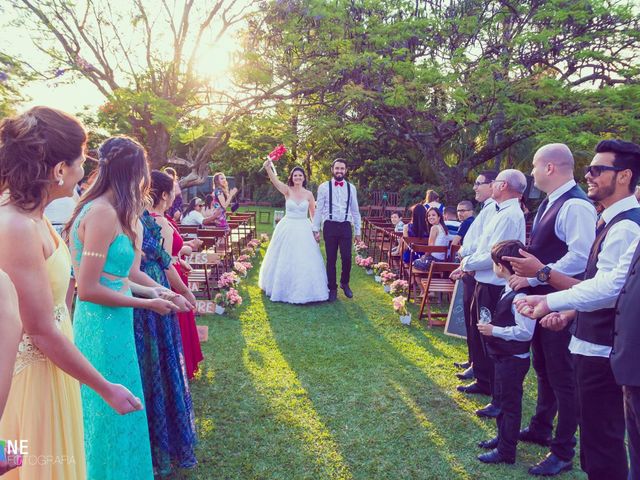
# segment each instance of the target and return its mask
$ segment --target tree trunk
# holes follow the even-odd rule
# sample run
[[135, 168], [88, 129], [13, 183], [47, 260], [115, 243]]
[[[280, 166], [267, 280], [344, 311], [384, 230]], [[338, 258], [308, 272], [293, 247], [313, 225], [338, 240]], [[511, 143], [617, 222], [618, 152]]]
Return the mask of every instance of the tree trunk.
[[146, 138], [144, 142], [146, 146], [151, 168], [155, 169], [159, 169], [167, 163], [170, 144], [170, 134], [163, 124], [159, 123], [146, 128]]

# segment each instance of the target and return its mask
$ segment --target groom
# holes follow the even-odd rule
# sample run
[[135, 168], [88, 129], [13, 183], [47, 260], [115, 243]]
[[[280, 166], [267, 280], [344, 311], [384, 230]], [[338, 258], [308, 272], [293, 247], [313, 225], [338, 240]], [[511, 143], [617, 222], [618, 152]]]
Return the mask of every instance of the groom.
[[361, 220], [355, 186], [346, 181], [347, 165], [346, 160], [342, 158], [336, 158], [332, 163], [331, 169], [333, 177], [330, 181], [322, 183], [318, 188], [316, 209], [313, 221], [313, 230], [316, 241], [320, 241], [320, 229], [324, 220], [323, 235], [325, 243], [327, 259], [326, 269], [328, 279], [329, 301], [333, 303], [337, 298], [336, 269], [337, 253], [340, 249], [341, 263], [342, 267], [341, 271], [340, 286], [347, 298], [352, 298], [353, 294], [349, 286], [351, 263], [352, 223], [355, 229], [355, 240], [360, 242]]

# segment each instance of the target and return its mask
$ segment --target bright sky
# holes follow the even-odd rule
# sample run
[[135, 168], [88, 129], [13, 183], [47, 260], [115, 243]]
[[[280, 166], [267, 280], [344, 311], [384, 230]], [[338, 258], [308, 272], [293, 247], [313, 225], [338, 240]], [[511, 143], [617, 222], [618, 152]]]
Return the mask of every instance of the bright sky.
[[[83, 78], [79, 78], [70, 84], [66, 83], [71, 77], [66, 73], [58, 79], [33, 81], [23, 90], [27, 96], [32, 98], [24, 106], [45, 105], [75, 113], [88, 106], [93, 110], [106, 100], [92, 83]], [[53, 73], [55, 69], [51, 60], [33, 44], [35, 40], [29, 29], [12, 24], [20, 14], [19, 10], [5, 4], [0, 10], [1, 21], [0, 26], [0, 44], [3, 52], [20, 58], [39, 70]], [[197, 60], [196, 68], [202, 75], [206, 75], [217, 88], [231, 87], [226, 74], [229, 67], [232, 55], [237, 49], [237, 43], [233, 35], [237, 29], [230, 31], [214, 45], [213, 34], [203, 38]], [[109, 4], [112, 12], [121, 13], [127, 18], [131, 18], [130, 14], [133, 2], [129, 0], [97, 0], [97, 3]], [[137, 52], [141, 52], [137, 38], [132, 35], [134, 28], [124, 24], [119, 33], [127, 45], [131, 45], [132, 57]], [[150, 20], [160, 24], [166, 17], [161, 7], [162, 3], [158, 0], [143, 0], [150, 15], [157, 14]], [[154, 45], [166, 52], [171, 51], [171, 33], [168, 24], [162, 28], [155, 28], [163, 34], [154, 40]], [[169, 0], [167, 4], [176, 5], [174, 18], [180, 18], [183, 1]], [[210, 7], [213, 2], [202, 2], [198, 0], [194, 9]], [[92, 63], [91, 53], [86, 49], [81, 49], [81, 55]], [[245, 4], [251, 0], [239, 0], [238, 4]], [[198, 26], [194, 24], [190, 26], [194, 33]], [[85, 1], [79, 0], [77, 5], [83, 5]], [[211, 33], [216, 34], [218, 29], [213, 29]], [[142, 63], [143, 58], [140, 53], [139, 57]], [[199, 20], [204, 17], [193, 17]]]

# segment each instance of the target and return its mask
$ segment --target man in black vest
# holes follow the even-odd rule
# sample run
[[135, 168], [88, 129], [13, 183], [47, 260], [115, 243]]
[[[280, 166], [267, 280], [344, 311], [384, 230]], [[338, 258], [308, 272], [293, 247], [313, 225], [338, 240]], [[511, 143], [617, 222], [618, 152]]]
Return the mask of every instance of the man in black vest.
[[[524, 299], [519, 307], [523, 313], [538, 317], [550, 311], [578, 310], [573, 326], [573, 335], [569, 347], [575, 358], [576, 384], [581, 446], [581, 465], [591, 478], [603, 478], [615, 480], [626, 480], [628, 468], [625, 447], [625, 422], [622, 389], [616, 384], [632, 380], [622, 372], [637, 371], [637, 345], [626, 343], [632, 338], [635, 322], [628, 339], [617, 324], [616, 317], [625, 324], [637, 318], [637, 300], [630, 304], [623, 293], [625, 312], [624, 316], [608, 305], [603, 305], [600, 299], [608, 296], [611, 289], [603, 287], [623, 263], [631, 263], [628, 259], [628, 247], [640, 237], [640, 206], [633, 195], [640, 173], [640, 148], [632, 143], [619, 140], [604, 140], [597, 145], [595, 157], [587, 169], [588, 194], [591, 199], [600, 202], [604, 207], [587, 265], [584, 284], [579, 284], [569, 290], [550, 294], [545, 297], [535, 296]], [[565, 327], [574, 316], [570, 313], [550, 314], [541, 321], [541, 326], [557, 330]], [[617, 350], [612, 348], [615, 342], [620, 346], [626, 366], [617, 370], [621, 378], [615, 377], [613, 364], [618, 364]], [[552, 272], [551, 276], [556, 283], [565, 282], [564, 288], [576, 283], [574, 279]]]
[[330, 181], [322, 183], [318, 188], [317, 201], [313, 222], [313, 229], [316, 241], [320, 240], [319, 232], [322, 227], [327, 259], [326, 268], [328, 280], [329, 302], [337, 300], [336, 268], [337, 256], [339, 249], [341, 260], [341, 268], [340, 286], [347, 298], [352, 298], [353, 294], [349, 286], [351, 266], [352, 224], [355, 231], [355, 242], [360, 241], [361, 229], [361, 218], [357, 198], [357, 192], [355, 186], [346, 181], [347, 166], [346, 159], [338, 158], [333, 161], [331, 169], [333, 177]]
[[[535, 218], [526, 260], [514, 259], [513, 265], [517, 275], [510, 278], [510, 286], [514, 289], [530, 288], [532, 294], [543, 295], [556, 291], [549, 283], [549, 271], [572, 276], [583, 275], [595, 235], [596, 211], [587, 196], [574, 180], [574, 158], [568, 147], [562, 144], [548, 144], [539, 149], [534, 156], [532, 174], [535, 186], [548, 195], [541, 203]], [[534, 475], [555, 475], [572, 467], [572, 460], [575, 453], [577, 421], [573, 375], [573, 361], [568, 348], [571, 337], [568, 327], [557, 332], [546, 329], [537, 329], [532, 342], [533, 364], [538, 380], [536, 412], [528, 426], [520, 432], [520, 440], [550, 446], [550, 453], [528, 472]], [[552, 439], [554, 416], [558, 417], [555, 435]]]

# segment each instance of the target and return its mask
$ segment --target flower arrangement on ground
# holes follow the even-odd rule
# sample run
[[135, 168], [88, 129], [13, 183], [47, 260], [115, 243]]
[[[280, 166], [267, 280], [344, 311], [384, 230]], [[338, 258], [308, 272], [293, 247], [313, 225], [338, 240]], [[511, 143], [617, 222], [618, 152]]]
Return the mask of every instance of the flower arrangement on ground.
[[383, 283], [385, 292], [389, 293], [390, 292], [391, 284], [396, 280], [397, 276], [396, 274], [388, 270], [384, 271], [380, 274], [380, 275], [382, 283]]
[[269, 235], [266, 233], [262, 233], [260, 236], [260, 242], [263, 243], [268, 243], [269, 241]]
[[238, 275], [243, 276], [243, 277], [247, 275], [247, 269], [245, 265], [241, 262], [236, 261], [233, 265], [233, 269]]
[[246, 247], [241, 250], [241, 256], [245, 256], [250, 258], [254, 256], [255, 256], [256, 253], [254, 249], [250, 247]]
[[368, 275], [373, 273], [372, 267], [374, 262], [372, 257], [366, 257], [366, 258], [359, 255], [357, 255], [355, 259], [356, 265], [366, 269]]
[[380, 262], [372, 266], [375, 276], [374, 278], [376, 282], [380, 283], [381, 281], [381, 273], [389, 269], [389, 264], [386, 262]]
[[393, 298], [392, 302], [394, 311], [399, 315], [401, 323], [409, 325], [411, 321], [411, 316], [406, 307], [407, 298], [404, 296], [398, 296]]
[[357, 254], [363, 257], [367, 257], [368, 255], [368, 248], [367, 244], [363, 241], [359, 241], [355, 243], [355, 250]]
[[391, 283], [390, 288], [390, 294], [397, 296], [404, 296], [408, 294], [409, 289], [409, 285], [407, 281], [401, 279], [397, 279]]
[[240, 279], [235, 272], [224, 272], [218, 280], [218, 286], [225, 289], [230, 288], [239, 283]]
[[223, 314], [227, 310], [231, 310], [236, 307], [242, 304], [242, 298], [239, 293], [236, 289], [231, 287], [227, 290], [219, 293], [215, 295], [214, 300], [216, 304], [216, 314]]

